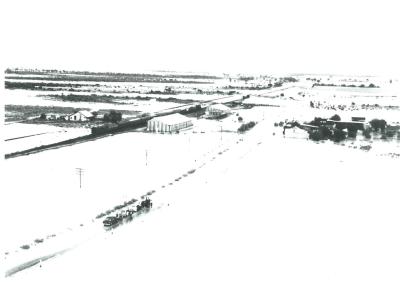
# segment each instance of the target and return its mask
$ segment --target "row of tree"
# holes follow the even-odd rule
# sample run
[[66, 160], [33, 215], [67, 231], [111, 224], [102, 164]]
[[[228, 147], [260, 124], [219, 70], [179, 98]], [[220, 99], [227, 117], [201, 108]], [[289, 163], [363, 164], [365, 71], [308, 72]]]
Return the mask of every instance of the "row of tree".
[[[244, 132], [254, 127], [255, 126], [255, 122], [251, 121], [250, 122], [242, 124], [238, 129], [238, 132]], [[239, 118], [241, 118], [240, 116]]]
[[[328, 123], [328, 119], [324, 119], [319, 117], [316, 117], [308, 124], [319, 127], [317, 129], [309, 131], [309, 138], [316, 141], [329, 139], [334, 141], [339, 142], [347, 138], [347, 137], [354, 138], [356, 137], [359, 130], [361, 131], [365, 138], [371, 138], [371, 132], [381, 132], [383, 136], [381, 137], [385, 138], [386, 136], [393, 137], [396, 131], [394, 130], [387, 131], [387, 122], [383, 119], [374, 119], [369, 122], [372, 128], [364, 128], [364, 125], [351, 122], [345, 123], [336, 124], [335, 127], [332, 127], [332, 123]], [[335, 113], [329, 120], [334, 121], [341, 121], [341, 117]]]

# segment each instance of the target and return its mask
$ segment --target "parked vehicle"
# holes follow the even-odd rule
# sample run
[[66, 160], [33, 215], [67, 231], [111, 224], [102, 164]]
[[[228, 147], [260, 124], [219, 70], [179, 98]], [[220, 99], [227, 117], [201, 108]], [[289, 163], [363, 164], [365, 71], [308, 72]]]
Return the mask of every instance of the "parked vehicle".
[[145, 200], [141, 202], [141, 207], [145, 208], [149, 208], [148, 209], [152, 207], [152, 203], [151, 199], [147, 198]]
[[124, 220], [124, 219], [128, 221], [132, 219], [133, 214], [141, 211], [144, 209], [150, 209], [152, 206], [152, 200], [146, 197], [146, 199], [142, 201], [136, 206], [136, 210], [132, 209], [128, 209], [124, 210], [114, 215], [116, 216], [108, 216], [103, 222], [104, 227], [113, 227], [117, 225]]
[[122, 218], [121, 219], [117, 216], [110, 216], [108, 217], [103, 221], [103, 225], [106, 227], [111, 227], [119, 223]]

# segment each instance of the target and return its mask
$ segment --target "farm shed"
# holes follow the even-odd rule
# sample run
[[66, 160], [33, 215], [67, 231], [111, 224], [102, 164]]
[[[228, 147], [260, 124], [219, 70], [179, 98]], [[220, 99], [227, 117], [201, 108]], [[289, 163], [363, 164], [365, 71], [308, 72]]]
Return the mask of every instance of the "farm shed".
[[72, 121], [87, 121], [92, 119], [93, 118], [94, 118], [93, 114], [86, 110], [81, 110], [71, 115], [67, 116], [67, 120]]
[[147, 129], [148, 131], [159, 132], [173, 132], [193, 126], [193, 124], [190, 118], [188, 118], [183, 115], [176, 113], [177, 114], [165, 115], [167, 116], [156, 117], [148, 121], [147, 125]]
[[206, 114], [211, 117], [218, 117], [226, 115], [230, 113], [231, 111], [232, 110], [228, 107], [222, 104], [215, 104], [208, 106], [206, 110]]

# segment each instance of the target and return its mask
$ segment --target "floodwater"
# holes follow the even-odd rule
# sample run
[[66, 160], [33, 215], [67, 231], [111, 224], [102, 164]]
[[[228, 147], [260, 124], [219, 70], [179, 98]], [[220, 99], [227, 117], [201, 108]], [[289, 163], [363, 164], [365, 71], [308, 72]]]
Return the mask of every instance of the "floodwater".
[[273, 134], [269, 123], [260, 122], [243, 140], [189, 177], [165, 189], [157, 189], [153, 199], [155, 203], [164, 205], [135, 221], [86, 242], [75, 249], [7, 279], [5, 288], [14, 290], [26, 288], [48, 290], [58, 284], [63, 284], [61, 291], [86, 290], [122, 290], [133, 285], [140, 292], [169, 291], [179, 292], [230, 291], [235, 290], [256, 292], [275, 291], [297, 291], [320, 292], [329, 285], [333, 292], [352, 291], [366, 292], [399, 289], [397, 284], [400, 239], [395, 231], [399, 218], [399, 204], [397, 188], [397, 169], [399, 160], [381, 158], [355, 149], [343, 149], [333, 144], [317, 144], [304, 140], [284, 138]]
[[[181, 292], [196, 291], [297, 291], [322, 292], [330, 284], [333, 292], [398, 291], [397, 283], [400, 240], [396, 231], [399, 220], [398, 177], [399, 157], [387, 155], [399, 152], [399, 142], [395, 140], [367, 142], [361, 139], [340, 144], [308, 141], [301, 130], [289, 130], [283, 138], [282, 129], [273, 126], [274, 122], [328, 115], [331, 111], [311, 110], [306, 103], [298, 103], [274, 108], [264, 107], [238, 111], [245, 121], [254, 120], [260, 123], [244, 135], [227, 131], [236, 128], [234, 121], [226, 123], [199, 120], [194, 130], [174, 135], [139, 133], [125, 133], [86, 143], [4, 161], [4, 186], [2, 222], [9, 223], [2, 232], [3, 271], [25, 261], [79, 244], [77, 248], [5, 280], [10, 289], [54, 289], [55, 284], [63, 284], [61, 291], [76, 291], [78, 285], [85, 290], [125, 289], [133, 286], [142, 292], [167, 291]], [[102, 229], [100, 220], [93, 220], [96, 215], [133, 198], [137, 198], [155, 189], [153, 211], [109, 233], [97, 232]], [[46, 239], [43, 245], [39, 244], [26, 251], [19, 248], [22, 244], [31, 244], [37, 237]], [[372, 144], [369, 152], [358, 149], [363, 144]], [[77, 167], [84, 170], [80, 183]], [[385, 111], [395, 119], [397, 112]], [[182, 176], [195, 169], [192, 175]], [[55, 234], [51, 241], [46, 237]]]

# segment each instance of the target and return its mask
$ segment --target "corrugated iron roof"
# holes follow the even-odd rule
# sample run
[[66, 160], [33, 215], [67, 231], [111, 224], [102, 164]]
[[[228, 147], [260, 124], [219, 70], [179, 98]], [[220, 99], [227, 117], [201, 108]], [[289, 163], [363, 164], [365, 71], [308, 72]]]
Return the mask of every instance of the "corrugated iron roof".
[[230, 110], [230, 108], [222, 104], [214, 104], [212, 105], [211, 105], [207, 108], [211, 109], [223, 111], [229, 112]]
[[177, 124], [186, 122], [191, 121], [191, 119], [185, 116], [178, 113], [173, 114], [164, 116], [156, 117], [150, 120], [151, 121], [157, 121], [163, 123], [167, 125], [175, 125]]

